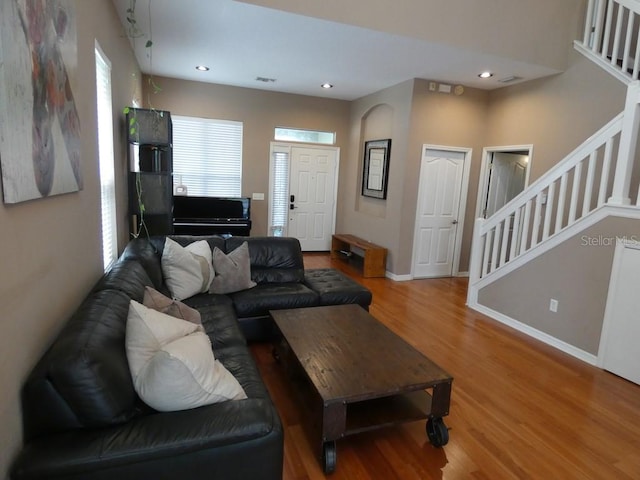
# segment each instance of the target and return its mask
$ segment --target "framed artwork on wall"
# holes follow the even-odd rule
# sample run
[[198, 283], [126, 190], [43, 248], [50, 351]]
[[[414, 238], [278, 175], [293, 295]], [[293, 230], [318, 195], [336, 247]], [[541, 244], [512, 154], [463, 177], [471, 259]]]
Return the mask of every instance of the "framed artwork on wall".
[[14, 0], [0, 2], [0, 106], [0, 165], [2, 173], [2, 188], [5, 203], [16, 203], [81, 190], [83, 185], [80, 154], [80, 122], [74, 96], [77, 65], [77, 39], [75, 5], [72, 0], [31, 0], [23, 3]]
[[381, 199], [386, 199], [391, 147], [391, 139], [386, 139], [382, 140], [365, 141], [362, 184], [362, 195], [369, 197]]

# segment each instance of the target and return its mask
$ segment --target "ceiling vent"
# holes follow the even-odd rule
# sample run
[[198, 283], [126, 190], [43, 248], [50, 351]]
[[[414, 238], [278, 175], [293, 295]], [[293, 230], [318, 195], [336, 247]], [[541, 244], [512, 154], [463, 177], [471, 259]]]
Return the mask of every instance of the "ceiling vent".
[[515, 76], [511, 75], [498, 80], [498, 82], [503, 83], [510, 83], [518, 80], [522, 80], [522, 77]]

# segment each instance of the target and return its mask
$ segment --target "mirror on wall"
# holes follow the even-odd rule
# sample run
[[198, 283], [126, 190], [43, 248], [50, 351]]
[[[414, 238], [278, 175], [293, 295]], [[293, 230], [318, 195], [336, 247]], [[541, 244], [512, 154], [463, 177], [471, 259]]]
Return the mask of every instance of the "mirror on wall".
[[391, 139], [385, 139], [383, 140], [374, 140], [365, 142], [364, 155], [362, 185], [362, 195], [364, 196], [382, 199], [386, 199], [387, 191], [387, 185], [391, 144]]

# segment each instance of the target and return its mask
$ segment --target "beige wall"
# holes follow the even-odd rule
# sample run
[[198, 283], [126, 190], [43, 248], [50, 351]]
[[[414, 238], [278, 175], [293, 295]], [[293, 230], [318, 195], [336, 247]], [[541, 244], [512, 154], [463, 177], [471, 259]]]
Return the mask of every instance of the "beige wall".
[[[0, 318], [0, 394], [0, 478], [4, 478], [11, 460], [21, 446], [22, 430], [19, 394], [25, 377], [68, 317], [102, 273], [102, 259], [100, 233], [100, 195], [96, 151], [95, 72], [94, 41], [96, 37], [112, 63], [115, 115], [122, 104], [128, 104], [132, 95], [139, 90], [139, 72], [111, 2], [104, 0], [84, 0], [76, 2], [78, 38], [78, 80], [74, 94], [81, 124], [81, 152], [84, 189], [79, 192], [11, 205], [0, 204], [0, 264], [2, 268], [0, 279], [0, 303], [2, 307]], [[120, 152], [116, 151], [119, 230], [121, 247], [126, 240], [124, 165]], [[116, 122], [115, 145], [122, 145], [121, 127]]]
[[[333, 100], [164, 78], [154, 79], [162, 88], [161, 93], [148, 95], [151, 106], [178, 114], [244, 121], [244, 142], [243, 195], [248, 196], [255, 192], [265, 193], [265, 201], [252, 202], [253, 235], [266, 235], [268, 204], [268, 150], [275, 125], [336, 131], [341, 154], [336, 231], [352, 233], [389, 248], [387, 270], [396, 275], [408, 275], [411, 271], [414, 227], [422, 144], [473, 148], [459, 271], [468, 271], [472, 233], [483, 147], [501, 145], [534, 144], [531, 182], [556, 163], [623, 109], [625, 91], [621, 84], [577, 53], [572, 52], [567, 73], [490, 92], [469, 88], [460, 96], [430, 92], [426, 80], [410, 80], [352, 102]], [[360, 196], [364, 140], [392, 138], [392, 149], [387, 200], [380, 200]]]
[[459, 47], [475, 52], [487, 53], [545, 66], [560, 71], [566, 67], [566, 52], [583, 27], [587, 0], [537, 0], [533, 1], [491, 0], [476, 1], [462, 0], [403, 0], [400, 4], [384, 0], [325, 0], [321, 2], [301, 2], [297, 0], [242, 0], [246, 2], [309, 16]]
[[486, 133], [486, 118], [489, 105], [488, 92], [466, 87], [462, 95], [448, 95], [429, 91], [427, 81], [417, 79], [415, 83], [411, 124], [412, 128], [409, 143], [412, 157], [405, 173], [404, 200], [402, 215], [401, 244], [405, 246], [401, 251], [402, 262], [399, 266], [402, 272], [410, 272], [412, 260], [412, 248], [406, 247], [413, 244], [421, 157], [423, 144], [439, 145], [447, 147], [458, 147], [471, 148], [472, 152], [465, 217], [459, 221], [462, 228], [462, 248], [459, 269], [460, 273], [468, 271], [470, 248], [472, 238], [475, 207], [482, 149]]
[[[467, 88], [462, 96], [444, 94], [428, 91], [428, 81], [417, 79], [409, 81], [352, 102], [350, 155], [356, 158], [340, 181], [340, 195], [338, 231], [354, 234], [388, 248], [387, 270], [396, 275], [407, 275], [411, 273], [413, 241], [422, 146], [426, 144], [471, 148], [473, 152], [466, 219], [464, 223], [463, 252], [460, 267], [462, 271], [466, 270], [469, 256], [473, 219], [470, 207], [475, 205], [475, 196], [480, 156], [485, 129], [485, 118], [488, 106], [488, 92]], [[392, 138], [388, 194], [386, 200], [372, 199], [360, 196], [362, 172], [363, 147], [365, 140]]]
[[[400, 239], [398, 234], [400, 227], [401, 218], [398, 213], [402, 209], [404, 172], [409, 153], [408, 142], [413, 85], [411, 80], [360, 99], [351, 103], [350, 126], [350, 137], [348, 149], [349, 163], [340, 171], [339, 188], [338, 219], [336, 231], [343, 233], [351, 233], [389, 249], [387, 261], [387, 270], [395, 272]], [[364, 141], [383, 139], [392, 139], [387, 196], [386, 200], [370, 198], [361, 196], [361, 186], [364, 145]]]
[[[597, 353], [613, 252], [613, 248], [598, 248], [581, 246], [582, 236], [592, 237], [631, 236], [639, 224], [620, 219], [611, 219], [602, 222], [489, 286], [479, 292], [478, 303], [499, 312], [592, 354]], [[530, 182], [534, 181], [623, 110], [626, 87], [578, 53], [572, 53], [567, 71], [560, 75], [491, 92], [486, 143], [492, 146], [503, 145], [534, 144]], [[556, 315], [549, 312], [549, 298], [560, 300], [560, 309]]]
[[[605, 309], [615, 244], [615, 237], [637, 238], [640, 225], [640, 221], [613, 217], [609, 217], [558, 246], [541, 256], [479, 291], [478, 302], [483, 305], [591, 354], [597, 355]], [[549, 303], [552, 298], [558, 300], [558, 313], [549, 311]]]
[[492, 91], [489, 97], [489, 108], [487, 122], [486, 146], [500, 146], [530, 144], [534, 145], [530, 182], [534, 181], [623, 110], [626, 90], [624, 85], [575, 50], [570, 55], [568, 70], [563, 74]]
[[349, 103], [345, 101], [324, 99], [317, 97], [284, 94], [259, 90], [157, 77], [154, 82], [162, 89], [158, 94], [145, 95], [145, 99], [155, 108], [169, 110], [172, 114], [239, 121], [243, 121], [243, 150], [242, 195], [250, 197], [253, 193], [265, 193], [265, 201], [252, 200], [252, 235], [267, 235], [269, 179], [269, 150], [275, 127], [289, 127], [336, 132], [336, 146], [341, 148], [340, 169], [348, 168], [349, 158], [344, 152], [348, 136]]

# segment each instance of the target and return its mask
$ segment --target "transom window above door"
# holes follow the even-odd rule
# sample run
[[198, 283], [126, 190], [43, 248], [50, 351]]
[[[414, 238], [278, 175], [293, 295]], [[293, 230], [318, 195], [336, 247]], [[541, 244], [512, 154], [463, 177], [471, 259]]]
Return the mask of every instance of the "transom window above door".
[[309, 130], [291, 128], [277, 127], [275, 129], [274, 138], [276, 141], [295, 142], [314, 143], [328, 145], [334, 145], [336, 136], [335, 132], [329, 132]]

